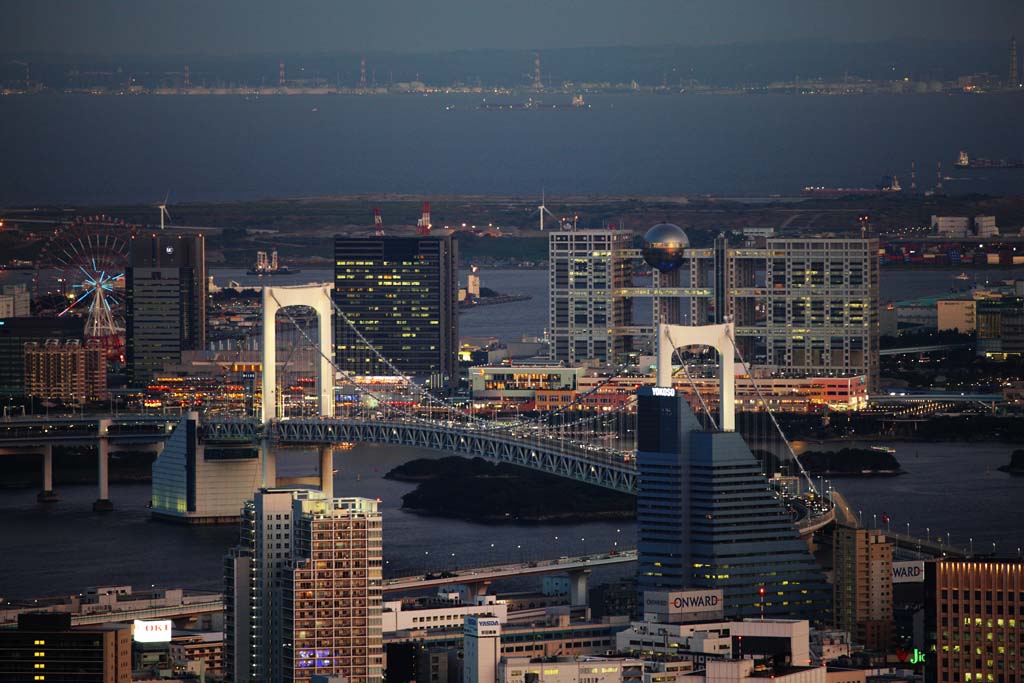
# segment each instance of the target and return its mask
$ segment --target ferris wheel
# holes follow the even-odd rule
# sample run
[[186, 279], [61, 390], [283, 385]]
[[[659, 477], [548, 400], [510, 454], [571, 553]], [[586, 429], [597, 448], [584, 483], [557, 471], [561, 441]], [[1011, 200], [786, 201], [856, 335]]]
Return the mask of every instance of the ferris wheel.
[[102, 215], [76, 218], [69, 223], [59, 226], [44, 247], [38, 259], [34, 280], [36, 304], [39, 310], [60, 316], [74, 315], [86, 317], [85, 334], [87, 339], [97, 339], [109, 350], [123, 345], [124, 328], [122, 312], [124, 278], [131, 240], [137, 229], [134, 225]]

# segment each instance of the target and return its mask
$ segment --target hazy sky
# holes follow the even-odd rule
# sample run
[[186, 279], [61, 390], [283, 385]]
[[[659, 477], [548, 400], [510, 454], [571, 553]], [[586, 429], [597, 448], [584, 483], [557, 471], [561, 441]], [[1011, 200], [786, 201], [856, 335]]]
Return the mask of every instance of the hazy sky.
[[440, 51], [482, 47], [540, 49], [587, 46], [663, 44], [705, 44], [814, 38], [858, 42], [900, 38], [1005, 40], [1014, 30], [1024, 34], [1024, 0], [1, 0], [0, 19], [4, 26], [0, 52], [38, 51], [97, 54], [218, 54], [341, 51]]

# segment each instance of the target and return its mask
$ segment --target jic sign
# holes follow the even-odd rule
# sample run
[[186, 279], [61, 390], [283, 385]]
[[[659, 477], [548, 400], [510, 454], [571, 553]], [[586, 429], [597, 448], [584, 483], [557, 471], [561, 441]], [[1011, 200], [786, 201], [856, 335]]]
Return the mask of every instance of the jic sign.
[[172, 634], [172, 622], [169, 620], [156, 620], [152, 621], [134, 620], [133, 636], [134, 642], [147, 643], [170, 642]]
[[894, 584], [901, 583], [919, 583], [924, 581], [924, 561], [908, 561], [904, 562], [892, 562], [892, 580]]

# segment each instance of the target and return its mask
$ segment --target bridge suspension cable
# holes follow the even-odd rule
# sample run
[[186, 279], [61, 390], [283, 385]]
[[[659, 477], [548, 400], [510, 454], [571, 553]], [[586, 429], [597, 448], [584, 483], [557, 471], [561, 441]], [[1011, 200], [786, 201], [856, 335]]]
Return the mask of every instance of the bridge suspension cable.
[[749, 365], [745, 360], [731, 330], [727, 330], [727, 334], [746, 374], [749, 378], [761, 403], [764, 407], [766, 413], [800, 472], [816, 496], [821, 496], [812, 478], [802, 464], [776, 418], [770, 405], [765, 399]]

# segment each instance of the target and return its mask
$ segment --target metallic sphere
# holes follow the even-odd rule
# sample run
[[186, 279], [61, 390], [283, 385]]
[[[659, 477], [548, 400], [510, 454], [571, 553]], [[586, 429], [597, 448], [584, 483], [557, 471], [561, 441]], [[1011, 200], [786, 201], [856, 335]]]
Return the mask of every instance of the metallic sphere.
[[676, 225], [668, 223], [662, 223], [654, 226], [644, 235], [642, 253], [647, 264], [661, 272], [666, 273], [679, 269], [684, 261], [684, 250], [689, 247], [689, 240], [682, 228]]

